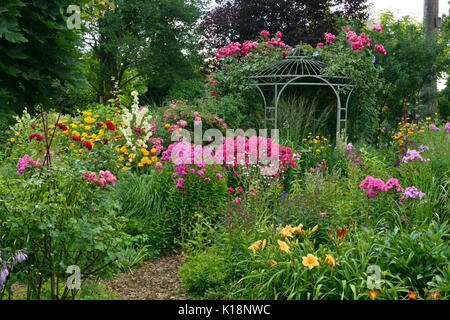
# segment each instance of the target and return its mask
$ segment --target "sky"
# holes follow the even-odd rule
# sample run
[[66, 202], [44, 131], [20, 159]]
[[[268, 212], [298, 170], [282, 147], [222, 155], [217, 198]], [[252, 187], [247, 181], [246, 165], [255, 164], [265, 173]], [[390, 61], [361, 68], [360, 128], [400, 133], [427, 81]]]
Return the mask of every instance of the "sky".
[[[406, 15], [415, 16], [420, 22], [423, 18], [423, 14], [424, 0], [369, 0], [370, 3], [372, 3], [374, 12], [379, 12], [385, 10], [389, 10], [394, 12], [397, 17], [401, 17]], [[447, 0], [439, 0], [439, 5], [440, 17], [444, 13], [448, 15], [449, 11], [449, 5]]]

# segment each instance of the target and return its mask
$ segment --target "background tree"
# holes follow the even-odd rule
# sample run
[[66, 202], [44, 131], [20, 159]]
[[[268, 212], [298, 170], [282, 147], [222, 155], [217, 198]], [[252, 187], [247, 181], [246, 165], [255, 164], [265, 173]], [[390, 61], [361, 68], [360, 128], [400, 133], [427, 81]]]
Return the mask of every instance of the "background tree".
[[283, 41], [291, 45], [303, 42], [314, 45], [322, 40], [325, 32], [336, 32], [338, 27], [338, 21], [342, 19], [355, 19], [361, 21], [368, 19], [368, 0], [217, 0], [217, 6], [207, 13], [202, 22], [203, 35], [201, 45], [210, 48], [219, 48], [233, 41], [257, 40], [260, 30], [267, 30], [273, 33], [280, 29], [283, 33]]
[[[152, 0], [148, 1], [134, 0], [117, 0], [113, 7], [106, 8], [105, 12], [87, 24], [89, 31], [85, 33], [85, 41], [90, 47], [89, 55], [85, 55], [88, 70], [88, 82], [98, 94], [98, 102], [104, 103], [110, 98], [114, 82], [118, 82], [119, 87], [124, 87], [136, 78], [145, 79], [149, 90], [148, 98], [154, 101], [160, 102], [175, 82], [194, 77], [195, 61], [198, 57], [194, 46], [195, 24], [201, 14], [202, 1], [193, 0]], [[93, 16], [98, 15], [92, 10]]]
[[416, 106], [420, 103], [421, 98], [420, 93], [425, 84], [431, 80], [435, 75], [429, 70], [435, 70], [440, 76], [447, 70], [449, 65], [448, 54], [448, 37], [443, 34], [428, 37], [424, 39], [424, 29], [422, 24], [409, 17], [405, 17], [399, 20], [395, 20], [392, 12], [387, 12], [380, 15], [379, 21], [383, 24], [383, 31], [379, 35], [380, 39], [379, 41], [383, 43], [388, 54], [377, 62], [383, 67], [383, 76], [386, 82], [381, 98], [382, 104], [391, 107], [391, 116], [399, 116], [406, 111], [404, 102]]
[[64, 0], [50, 0], [46, 1], [26, 0], [0, 0], [0, 121], [4, 121], [11, 115], [20, 111], [26, 106], [30, 110], [37, 104], [41, 103], [47, 105], [61, 92], [61, 88], [68, 84], [75, 84], [76, 80], [74, 72], [78, 66], [76, 46], [79, 39], [74, 30], [67, 29], [66, 20], [64, 14], [69, 3]]

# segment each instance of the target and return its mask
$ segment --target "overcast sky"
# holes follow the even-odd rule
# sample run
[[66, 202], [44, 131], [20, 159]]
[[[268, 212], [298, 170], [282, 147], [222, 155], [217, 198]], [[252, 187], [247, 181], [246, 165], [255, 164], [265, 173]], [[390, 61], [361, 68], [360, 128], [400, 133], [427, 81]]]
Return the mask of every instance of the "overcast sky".
[[[373, 4], [373, 12], [379, 12], [385, 10], [395, 11], [396, 17], [401, 17], [406, 15], [415, 16], [419, 20], [423, 20], [423, 14], [424, 0], [369, 0], [369, 2]], [[447, 0], [439, 0], [439, 5], [440, 17], [444, 13], [448, 15], [449, 9], [449, 5]]]

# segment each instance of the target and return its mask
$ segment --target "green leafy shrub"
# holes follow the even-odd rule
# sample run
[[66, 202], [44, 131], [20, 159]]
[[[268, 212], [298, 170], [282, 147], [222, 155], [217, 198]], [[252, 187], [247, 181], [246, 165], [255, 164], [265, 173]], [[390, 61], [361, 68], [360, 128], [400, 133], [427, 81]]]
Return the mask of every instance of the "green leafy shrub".
[[218, 291], [223, 291], [229, 283], [231, 269], [230, 268], [227, 261], [212, 251], [205, 252], [197, 252], [188, 257], [186, 263], [180, 268], [179, 273], [183, 284], [186, 286], [190, 293], [197, 297], [203, 297], [210, 298], [215, 297]]

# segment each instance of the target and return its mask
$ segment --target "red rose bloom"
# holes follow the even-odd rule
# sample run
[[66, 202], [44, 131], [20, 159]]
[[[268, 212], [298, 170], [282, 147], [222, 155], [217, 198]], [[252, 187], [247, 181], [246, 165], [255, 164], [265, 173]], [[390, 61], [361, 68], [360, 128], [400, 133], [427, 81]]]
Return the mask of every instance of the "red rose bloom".
[[91, 150], [93, 147], [92, 143], [89, 141], [84, 141], [82, 144], [82, 146], [88, 148], [86, 149]]
[[110, 130], [115, 130], [115, 128], [114, 124], [110, 121], [106, 121], [105, 124], [107, 125], [107, 129]]
[[77, 136], [71, 136], [70, 138], [75, 141], [81, 141], [81, 138]]
[[36, 137], [37, 141], [41, 141], [44, 140], [43, 136], [37, 133], [34, 133], [29, 136], [29, 141], [31, 141], [34, 137], [35, 139]]

